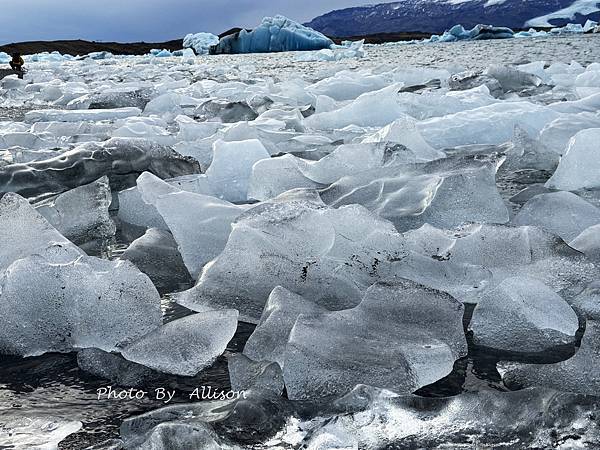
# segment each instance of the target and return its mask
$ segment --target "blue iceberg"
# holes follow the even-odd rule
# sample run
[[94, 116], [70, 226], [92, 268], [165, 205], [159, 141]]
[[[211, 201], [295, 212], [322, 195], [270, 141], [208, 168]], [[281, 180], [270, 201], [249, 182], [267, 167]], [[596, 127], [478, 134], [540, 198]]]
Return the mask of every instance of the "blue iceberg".
[[169, 57], [174, 55], [169, 51], [170, 50], [165, 49], [151, 49], [149, 53], [151, 55], [157, 57]]
[[306, 51], [326, 49], [331, 47], [333, 43], [328, 37], [310, 28], [304, 26], [281, 15], [273, 17], [266, 17], [258, 27], [252, 31], [241, 30], [240, 32], [222, 38], [217, 46], [211, 47], [211, 53], [218, 54], [245, 53], [257, 53], [291, 51]]

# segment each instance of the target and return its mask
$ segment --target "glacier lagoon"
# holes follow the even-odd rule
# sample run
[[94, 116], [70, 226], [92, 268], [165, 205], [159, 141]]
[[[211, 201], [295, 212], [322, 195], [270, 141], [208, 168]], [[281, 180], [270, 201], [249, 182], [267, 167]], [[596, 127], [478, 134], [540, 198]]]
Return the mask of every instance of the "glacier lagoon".
[[[3, 324], [0, 334], [0, 446], [81, 449], [98, 444], [100, 448], [350, 448], [476, 446], [519, 448], [599, 444], [596, 341], [599, 264], [600, 180], [594, 171], [600, 127], [600, 36], [588, 35], [457, 43], [365, 46], [365, 56], [328, 61], [308, 53], [160, 57], [150, 56], [29, 62], [24, 81], [11, 77], [0, 80], [0, 225], [0, 296]], [[166, 408], [163, 399], [97, 399], [98, 389], [169, 389], [177, 392]], [[245, 398], [191, 403], [189, 395], [201, 386], [246, 392]]]

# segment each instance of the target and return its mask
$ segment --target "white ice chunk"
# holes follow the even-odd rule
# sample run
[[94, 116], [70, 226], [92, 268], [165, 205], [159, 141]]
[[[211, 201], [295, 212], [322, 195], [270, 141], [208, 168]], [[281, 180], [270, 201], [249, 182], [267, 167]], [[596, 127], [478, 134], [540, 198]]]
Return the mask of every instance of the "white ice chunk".
[[499, 367], [504, 382], [507, 386], [520, 389], [526, 387], [541, 386], [562, 391], [596, 395], [600, 386], [600, 380], [597, 375], [600, 368], [600, 358], [598, 354], [598, 349], [600, 345], [600, 323], [595, 316], [593, 320], [587, 320], [585, 330], [580, 347], [573, 357], [564, 361], [553, 364], [534, 364], [500, 363]]
[[597, 224], [585, 229], [574, 239], [569, 244], [570, 246], [586, 255], [586, 256], [595, 260], [600, 260], [600, 224]]
[[248, 192], [248, 199], [263, 201], [273, 198], [289, 190], [296, 188], [304, 188], [315, 189], [323, 186], [304, 175], [300, 168], [298, 158], [290, 154], [287, 154], [280, 157], [258, 160], [252, 167], [252, 174], [250, 178]]
[[560, 160], [558, 167], [551, 178], [547, 182], [545, 186], [549, 188], [568, 191], [573, 191], [581, 189], [596, 189], [600, 188], [600, 159], [598, 156], [598, 147], [600, 140], [600, 128], [593, 128], [580, 131], [571, 139], [565, 152]]
[[119, 137], [144, 138], [162, 145], [173, 145], [175, 142], [175, 138], [165, 129], [155, 125], [152, 125], [137, 121], [133, 122], [130, 122], [113, 131], [112, 136], [115, 137]]
[[127, 359], [161, 372], [186, 376], [194, 376], [203, 369], [210, 366], [225, 350], [236, 331], [238, 314], [236, 310], [223, 310], [191, 315], [168, 323], [156, 329], [125, 348], [121, 353]]
[[356, 204], [336, 209], [327, 209], [313, 192], [291, 191], [247, 211], [233, 223], [231, 234], [223, 252], [211, 264], [206, 266], [196, 286], [190, 290], [177, 295], [177, 301], [187, 307], [198, 311], [225, 307], [238, 309], [245, 320], [256, 321], [260, 316], [269, 294], [278, 285], [309, 298], [319, 305], [334, 309], [352, 307], [359, 303], [365, 289], [387, 273], [391, 269], [388, 261], [398, 257], [403, 248], [404, 240], [395, 230], [392, 224], [379, 218]]
[[0, 273], [4, 272], [14, 261], [44, 250], [50, 245], [60, 245], [76, 254], [83, 254], [80, 250], [62, 235], [38, 212], [26, 200], [17, 194], [7, 193], [0, 200], [0, 249]]
[[198, 33], [194, 33], [188, 34], [184, 37], [183, 44], [183, 48], [192, 48], [196, 54], [200, 55], [208, 53], [211, 46], [218, 44], [219, 41], [219, 37], [211, 33], [203, 32]]
[[118, 215], [120, 219], [130, 224], [148, 228], [159, 228], [167, 231], [167, 226], [154, 205], [155, 200], [162, 195], [183, 191], [209, 195], [213, 195], [206, 176], [202, 174], [182, 176], [163, 180], [148, 172], [144, 172], [139, 176], [135, 187], [119, 192], [119, 210]]
[[377, 91], [369, 92], [362, 94], [355, 100], [345, 106], [335, 110], [312, 115], [305, 120], [306, 125], [310, 128], [318, 130], [337, 129], [343, 128], [350, 125], [355, 125], [364, 127], [373, 126], [382, 127], [405, 115], [398, 93], [403, 83], [391, 85]]
[[363, 171], [343, 178], [321, 192], [321, 197], [326, 204], [336, 207], [351, 204], [360, 204], [384, 218], [392, 221], [400, 231], [420, 227], [426, 222], [441, 228], [451, 228], [468, 222], [487, 223], [504, 223], [508, 221], [508, 212], [496, 186], [495, 179], [498, 163], [495, 159], [449, 158], [437, 160], [424, 164], [404, 165], [389, 164], [381, 168]]
[[538, 195], [527, 202], [512, 220], [513, 225], [534, 225], [559, 236], [567, 242], [571, 241], [587, 228], [600, 223], [600, 210], [580, 197], [572, 193], [561, 191]]
[[416, 121], [406, 116], [384, 127], [378, 132], [363, 139], [362, 143], [377, 142], [390, 142], [403, 145], [414, 152], [415, 156], [415, 162], [422, 162], [442, 158], [446, 156], [443, 152], [433, 149], [423, 138], [416, 126]]
[[587, 71], [577, 76], [574, 84], [577, 92], [581, 98], [587, 97], [595, 94], [600, 93], [600, 70], [593, 71]]
[[351, 71], [340, 71], [333, 76], [324, 79], [309, 86], [306, 90], [316, 96], [318, 101], [319, 96], [325, 96], [336, 101], [343, 101], [356, 99], [358, 96], [371, 91], [379, 90], [385, 87], [389, 84], [389, 80], [385, 76]]
[[530, 136], [535, 136], [550, 122], [558, 118], [560, 114], [546, 107], [522, 101], [520, 102], [504, 102], [478, 108], [420, 122], [417, 127], [426, 141], [435, 148], [440, 149], [471, 144], [500, 144], [511, 139], [516, 125], [520, 125]]
[[282, 393], [284, 386], [282, 371], [280, 366], [276, 363], [265, 361], [254, 361], [242, 354], [238, 353], [228, 357], [228, 368], [232, 390], [238, 392], [242, 392], [252, 388], [272, 391], [278, 395]]
[[564, 154], [571, 138], [576, 135], [579, 131], [589, 128], [600, 128], [600, 116], [592, 113], [584, 113], [570, 114], [563, 116], [547, 124], [541, 131], [539, 137], [541, 144], [558, 155]]
[[230, 235], [232, 224], [243, 212], [246, 208], [238, 206], [211, 196], [181, 191], [158, 197], [153, 204], [169, 228], [178, 244], [179, 249], [187, 268], [195, 280], [204, 266], [223, 251]]

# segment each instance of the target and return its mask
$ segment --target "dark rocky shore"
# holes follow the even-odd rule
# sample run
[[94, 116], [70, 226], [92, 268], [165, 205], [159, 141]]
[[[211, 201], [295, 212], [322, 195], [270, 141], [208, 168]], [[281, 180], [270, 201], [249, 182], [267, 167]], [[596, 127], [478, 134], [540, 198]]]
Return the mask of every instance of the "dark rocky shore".
[[172, 51], [181, 49], [183, 45], [183, 39], [155, 43], [138, 42], [132, 43], [101, 42], [78, 40], [36, 41], [13, 43], [0, 46], [0, 52], [5, 52], [9, 54], [16, 52], [23, 54], [33, 54], [37, 53], [58, 51], [62, 54], [78, 55], [82, 55], [94, 52], [108, 51], [114, 54], [133, 55], [139, 55], [149, 53], [150, 50], [158, 48]]
[[[74, 56], [83, 55], [94, 52], [108, 51], [114, 54], [131, 55], [140, 55], [149, 53], [151, 49], [166, 49], [172, 51], [183, 48], [183, 39], [170, 40], [172, 41], [150, 43], [144, 42], [125, 43], [111, 42], [101, 42], [78, 40], [34, 41], [8, 44], [0, 46], [0, 52], [5, 52], [9, 54], [16, 52], [23, 54], [31, 54], [57, 51], [63, 54], [69, 54]], [[394, 42], [428, 38], [432, 34], [416, 32], [380, 33], [366, 36], [336, 37], [330, 37], [334, 42], [339, 43], [343, 40], [356, 40], [365, 39], [366, 43], [380, 44], [386, 42]], [[240, 29], [233, 29], [219, 35], [222, 37]]]

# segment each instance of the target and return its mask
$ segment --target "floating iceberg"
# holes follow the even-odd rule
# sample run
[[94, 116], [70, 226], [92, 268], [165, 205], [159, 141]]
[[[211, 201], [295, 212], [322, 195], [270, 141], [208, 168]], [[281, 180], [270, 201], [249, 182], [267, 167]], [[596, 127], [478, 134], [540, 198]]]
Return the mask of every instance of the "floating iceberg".
[[218, 54], [227, 53], [250, 53], [273, 52], [307, 50], [318, 50], [328, 48], [334, 43], [322, 34], [310, 28], [304, 26], [285, 17], [279, 15], [274, 17], [265, 17], [259, 26], [252, 31], [242, 30], [238, 33], [224, 37], [214, 48], [214, 52]]
[[478, 24], [470, 30], [465, 30], [462, 25], [456, 25], [449, 30], [445, 31], [442, 35], [434, 35], [427, 41], [432, 43], [437, 42], [453, 42], [463, 40], [476, 40], [499, 39], [514, 38], [514, 31], [509, 28], [503, 27], [496, 27], [489, 25]]
[[219, 44], [219, 37], [211, 33], [201, 32], [200, 33], [188, 34], [184, 37], [183, 42], [183, 47], [193, 49], [197, 55], [208, 54], [210, 47]]

